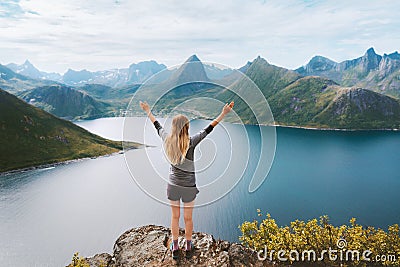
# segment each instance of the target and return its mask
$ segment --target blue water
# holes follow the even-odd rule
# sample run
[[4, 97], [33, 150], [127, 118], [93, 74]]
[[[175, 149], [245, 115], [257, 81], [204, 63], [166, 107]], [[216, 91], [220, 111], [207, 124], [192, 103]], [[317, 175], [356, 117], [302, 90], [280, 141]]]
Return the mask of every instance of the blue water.
[[[255, 193], [248, 193], [248, 186], [256, 164], [260, 144], [258, 128], [254, 126], [245, 126], [251, 148], [250, 158], [243, 177], [231, 191], [219, 200], [194, 210], [195, 231], [206, 231], [218, 238], [237, 241], [240, 234], [238, 227], [245, 220], [259, 219], [256, 210], [260, 208], [263, 213], [269, 212], [281, 226], [297, 219], [307, 220], [327, 214], [335, 225], [348, 223], [350, 217], [356, 217], [361, 224], [384, 228], [395, 223], [400, 223], [400, 133], [375, 131], [355, 132], [323, 131], [283, 128], [277, 128], [277, 143], [275, 159], [267, 179]], [[69, 262], [74, 252], [78, 251], [85, 257], [101, 252], [111, 252], [114, 242], [121, 233], [132, 227], [147, 224], [169, 225], [170, 217], [169, 207], [144, 193], [133, 180], [126, 165], [123, 154], [79, 161], [49, 169], [37, 170], [0, 176], [0, 266], [64, 266]], [[122, 140], [122, 117], [79, 122], [81, 126], [108, 138]], [[142, 172], [152, 175], [151, 170], [144, 167], [143, 160], [147, 153], [156, 157], [159, 166], [163, 166], [159, 151], [158, 138], [154, 132], [145, 140], [156, 147], [127, 151], [127, 159]], [[215, 144], [215, 151], [227, 151], [226, 136], [221, 127], [214, 130], [209, 137], [210, 144]], [[221, 172], [217, 165], [221, 162], [216, 157], [213, 167], [198, 176], [199, 185]], [[243, 134], [238, 125], [224, 124], [231, 136]], [[192, 121], [190, 131], [195, 132], [207, 125], [208, 121]], [[137, 118], [137, 129], [143, 129], [144, 119]], [[158, 189], [164, 192], [164, 184], [154, 184]], [[200, 190], [199, 198], [208, 194], [205, 190]], [[169, 171], [161, 167], [161, 175]]]

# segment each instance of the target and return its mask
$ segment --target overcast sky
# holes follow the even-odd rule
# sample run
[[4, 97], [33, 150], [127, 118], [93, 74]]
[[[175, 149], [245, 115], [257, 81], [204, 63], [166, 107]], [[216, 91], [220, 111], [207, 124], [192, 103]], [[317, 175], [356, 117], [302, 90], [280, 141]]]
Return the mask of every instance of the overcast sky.
[[145, 0], [141, 1], [131, 0], [1, 0], [0, 5], [0, 64], [14, 63], [22, 64], [27, 58], [38, 68], [45, 71], [65, 72], [68, 68], [77, 69], [99, 70], [115, 68], [126, 68], [132, 63], [153, 59], [169, 66], [182, 63], [189, 55], [196, 54], [202, 61], [213, 62], [237, 68], [259, 55], [265, 58], [270, 63], [288, 68], [296, 68], [307, 63], [313, 55], [322, 55], [337, 61], [354, 58], [362, 55], [371, 46], [380, 54], [393, 52], [400, 49], [400, 1], [392, 0], [338, 0], [334, 1], [312, 0], [293, 0], [237, 1], [213, 0], [191, 1]]

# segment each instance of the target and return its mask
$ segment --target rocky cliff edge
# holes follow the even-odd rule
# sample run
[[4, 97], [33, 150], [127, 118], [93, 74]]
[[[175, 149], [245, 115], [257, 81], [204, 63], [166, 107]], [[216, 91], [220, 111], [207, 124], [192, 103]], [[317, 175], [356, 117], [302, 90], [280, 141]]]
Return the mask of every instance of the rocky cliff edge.
[[[193, 232], [193, 243], [195, 247], [195, 251], [192, 259], [186, 259], [182, 251], [178, 260], [173, 260], [170, 252], [168, 248], [171, 241], [170, 229], [162, 226], [148, 225], [131, 229], [122, 234], [115, 243], [113, 251], [113, 255], [106, 253], [102, 253], [85, 259], [91, 267], [97, 266], [112, 267], [139, 266], [240, 266], [270, 266], [268, 262], [263, 262], [258, 260], [256, 252], [239, 244], [221, 240], [215, 240], [213, 236], [209, 234], [198, 232]], [[180, 228], [179, 246], [184, 248], [184, 230]]]

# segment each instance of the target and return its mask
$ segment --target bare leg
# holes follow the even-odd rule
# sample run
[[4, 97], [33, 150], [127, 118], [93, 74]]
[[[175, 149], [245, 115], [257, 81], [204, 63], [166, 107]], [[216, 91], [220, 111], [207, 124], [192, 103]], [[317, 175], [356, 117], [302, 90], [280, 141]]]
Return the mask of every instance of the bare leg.
[[180, 209], [180, 202], [179, 200], [177, 201], [170, 201], [171, 211], [171, 228], [172, 238], [173, 240], [177, 240], [179, 236], [179, 227]]
[[185, 236], [186, 240], [190, 240], [192, 239], [193, 225], [192, 215], [193, 213], [194, 201], [191, 202], [185, 203], [184, 204], [184, 213], [185, 231]]

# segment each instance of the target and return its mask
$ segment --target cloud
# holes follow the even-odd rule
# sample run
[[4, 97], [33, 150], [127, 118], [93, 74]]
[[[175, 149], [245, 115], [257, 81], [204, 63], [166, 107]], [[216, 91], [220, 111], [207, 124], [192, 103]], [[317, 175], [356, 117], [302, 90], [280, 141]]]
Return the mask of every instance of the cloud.
[[0, 2], [0, 18], [3, 17], [15, 17], [20, 15], [24, 13], [20, 6], [18, 4], [18, 0], [7, 0]]
[[99, 0], [95, 1], [59, 0], [50, 1], [44, 0], [7, 1], [8, 5], [0, 5], [0, 14], [8, 13], [7, 17], [0, 15], [0, 62], [21, 62], [28, 58], [42, 70], [65, 72], [67, 68], [96, 70], [117, 67], [125, 67], [134, 62], [151, 59], [170, 65], [182, 63], [190, 54], [197, 53], [202, 60], [238, 67], [260, 54], [273, 64], [290, 68], [294, 68], [304, 64], [315, 54], [324, 55], [338, 61], [359, 56], [370, 46], [374, 46], [377, 52], [392, 52], [400, 47], [400, 38], [395, 35], [400, 24], [400, 20], [397, 15], [400, 5], [397, 1], [384, 0], [380, 1], [323, 1], [313, 0], [303, 1], [295, 0], [281, 1], [277, 0], [263, 1], [235, 1], [222, 0], [217, 2], [208, 0], [200, 1], [123, 1]]

